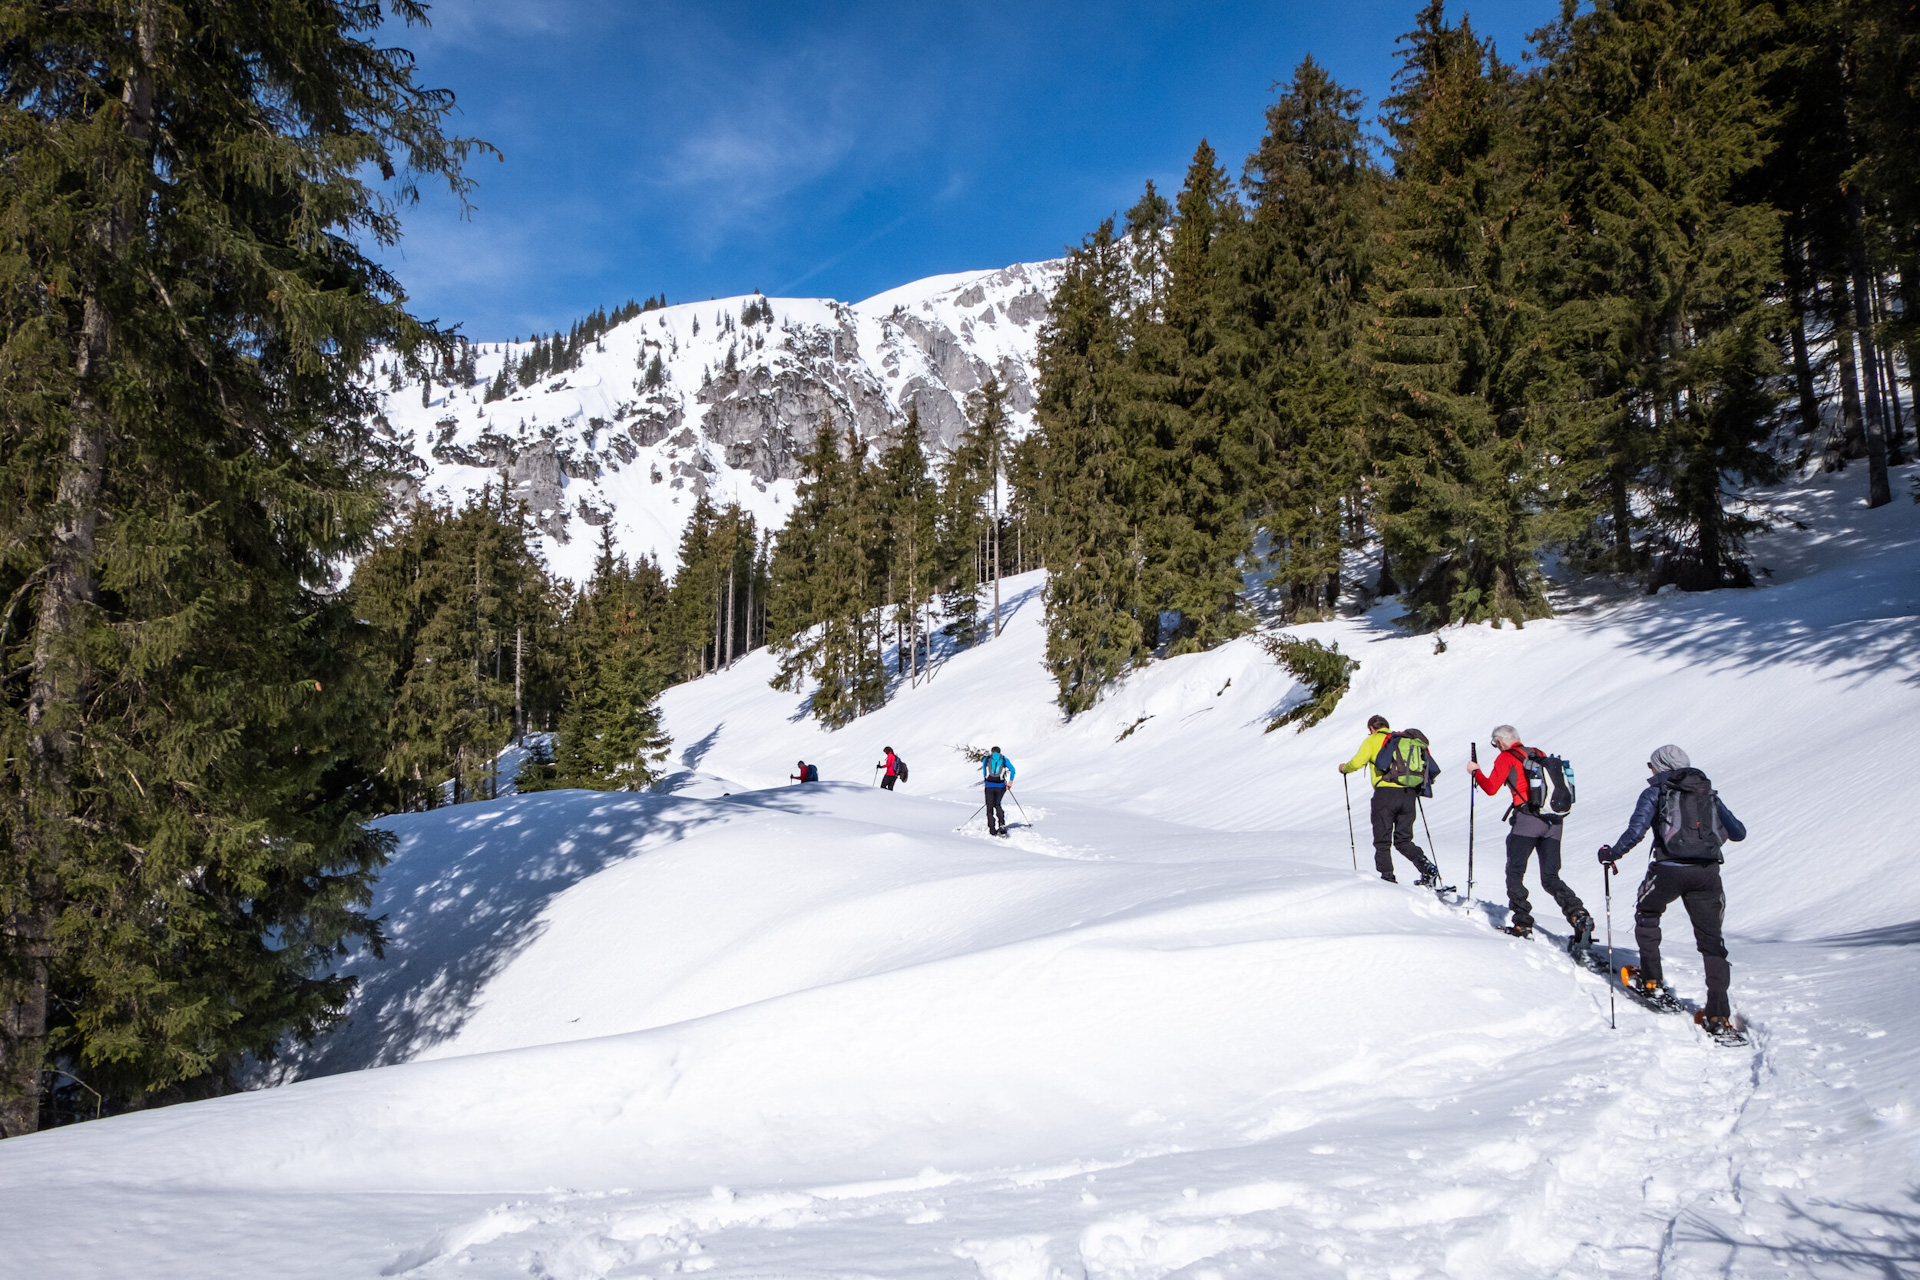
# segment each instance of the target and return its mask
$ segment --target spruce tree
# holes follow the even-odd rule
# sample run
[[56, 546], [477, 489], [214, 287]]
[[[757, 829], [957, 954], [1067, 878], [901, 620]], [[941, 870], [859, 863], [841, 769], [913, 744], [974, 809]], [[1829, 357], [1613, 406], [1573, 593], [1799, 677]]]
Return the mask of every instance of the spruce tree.
[[1272, 581], [1287, 590], [1290, 617], [1312, 619], [1334, 604], [1339, 592], [1343, 502], [1351, 503], [1364, 471], [1368, 394], [1357, 360], [1368, 317], [1367, 294], [1373, 282], [1374, 236], [1382, 186], [1358, 119], [1359, 94], [1338, 86], [1311, 57], [1304, 59], [1267, 113], [1267, 131], [1246, 166], [1245, 185], [1253, 206], [1240, 320], [1247, 352], [1244, 377], [1253, 385], [1248, 406], [1265, 447], [1259, 483]]
[[1767, 155], [1772, 117], [1761, 90], [1770, 64], [1767, 11], [1732, 0], [1603, 0], [1587, 12], [1564, 11], [1561, 22], [1541, 37], [1549, 62], [1544, 135], [1560, 219], [1553, 254], [1556, 335], [1584, 376], [1587, 396], [1600, 409], [1597, 459], [1620, 563], [1628, 564], [1628, 489], [1649, 508], [1666, 541], [1658, 577], [1692, 588], [1751, 584], [1741, 539], [1756, 523], [1728, 509], [1725, 477], [1765, 481], [1778, 475], [1766, 446], [1782, 391], [1775, 335], [1785, 327], [1776, 294], [1781, 275], [1779, 214], [1743, 184]]
[[[372, 801], [358, 752], [372, 729], [370, 692], [350, 670], [361, 631], [332, 588], [335, 565], [365, 548], [381, 503], [365, 371], [378, 347], [410, 353], [440, 337], [407, 314], [404, 292], [376, 259], [398, 238], [397, 208], [424, 178], [466, 189], [458, 168], [469, 147], [439, 132], [451, 96], [414, 85], [412, 58], [375, 32], [391, 16], [421, 22], [422, 5], [149, 3], [131, 6], [11, 5], [0, 85], [0, 306], [7, 312], [0, 358], [0, 593], [7, 597], [0, 731], [6, 796], [0, 864], [0, 1135], [34, 1129], [47, 1053], [121, 1105], [223, 1089], [242, 1054], [269, 1054], [284, 1035], [311, 1035], [339, 1015], [352, 984], [320, 973], [352, 936], [378, 937], [363, 908], [388, 842], [363, 825]], [[375, 174], [397, 179], [389, 195], [368, 184]]]
[[1167, 645], [1170, 654], [1210, 647], [1251, 625], [1240, 604], [1241, 561], [1250, 547], [1249, 507], [1257, 469], [1257, 448], [1245, 410], [1244, 347], [1233, 339], [1236, 273], [1244, 247], [1244, 214], [1209, 143], [1200, 142], [1174, 205], [1163, 290], [1132, 293], [1145, 300], [1126, 315], [1132, 370], [1127, 411], [1135, 424], [1127, 431], [1139, 464], [1134, 499], [1143, 536], [1144, 582], [1140, 622], [1146, 647], [1157, 645], [1159, 614], [1171, 610], [1179, 619]]
[[917, 407], [910, 407], [905, 425], [879, 459], [879, 488], [884, 508], [885, 540], [888, 549], [887, 578], [898, 646], [896, 674], [919, 675], [928, 638], [925, 611], [931, 599], [936, 562], [938, 492], [928, 473]]
[[1050, 571], [1046, 594], [1046, 661], [1059, 689], [1058, 702], [1070, 714], [1085, 710], [1129, 667], [1152, 654], [1142, 622], [1144, 561], [1138, 506], [1138, 453], [1128, 435], [1127, 406], [1130, 398], [1123, 320], [1132, 292], [1125, 247], [1109, 219], [1070, 253], [1039, 341], [1040, 390], [1035, 445], [1024, 452], [1021, 469], [1031, 490], [1029, 500], [1045, 510], [1045, 555]]
[[674, 661], [667, 585], [658, 564], [648, 557], [635, 564], [616, 556], [609, 526], [601, 526], [601, 546], [592, 577], [578, 597], [568, 623], [569, 656], [565, 707], [561, 713], [550, 767], [526, 771], [521, 784], [527, 789], [639, 790], [654, 783], [670, 744], [661, 729], [656, 696], [670, 682]]
[[1366, 352], [1376, 405], [1370, 443], [1377, 490], [1373, 513], [1413, 622], [1430, 627], [1455, 621], [1522, 620], [1550, 613], [1538, 579], [1536, 551], [1565, 528], [1553, 519], [1556, 487], [1567, 480], [1553, 468], [1552, 420], [1539, 405], [1559, 393], [1543, 338], [1543, 306], [1531, 274], [1540, 268], [1539, 246], [1528, 241], [1527, 211], [1542, 198], [1521, 125], [1518, 77], [1468, 25], [1446, 26], [1440, 0], [1431, 0], [1405, 37], [1387, 113], [1396, 179], [1380, 236], [1372, 303], [1378, 313]]

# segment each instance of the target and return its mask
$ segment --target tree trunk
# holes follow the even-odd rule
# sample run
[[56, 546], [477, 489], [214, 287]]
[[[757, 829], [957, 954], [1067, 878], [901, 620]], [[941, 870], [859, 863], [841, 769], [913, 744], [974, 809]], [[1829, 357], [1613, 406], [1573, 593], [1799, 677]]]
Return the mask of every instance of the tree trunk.
[[1891, 502], [1886, 432], [1876, 373], [1877, 359], [1872, 329], [1871, 290], [1864, 239], [1864, 209], [1857, 187], [1848, 189], [1846, 203], [1849, 227], [1848, 254], [1852, 282], [1854, 319], [1861, 348], [1861, 363], [1865, 372], [1866, 410], [1865, 421], [1869, 483], [1868, 506], [1873, 509]]
[[1845, 286], [1836, 286], [1836, 311], [1833, 333], [1838, 358], [1841, 392], [1840, 446], [1829, 452], [1834, 455], [1830, 469], [1837, 469], [1838, 458], [1864, 456], [1864, 426], [1850, 324], [1841, 309], [1845, 307]]
[[[1904, 414], [1901, 406], [1894, 344], [1890, 342], [1881, 346], [1878, 373], [1882, 390], [1883, 403], [1888, 413], [1888, 452], [1890, 465], [1903, 465], [1905, 460], [1903, 455], [1905, 428]], [[1872, 291], [1873, 314], [1877, 324], [1883, 325], [1891, 319], [1886, 296], [1886, 281], [1882, 278], [1875, 278]]]
[[735, 651], [734, 636], [736, 618], [735, 614], [736, 580], [734, 567], [730, 564], [727, 585], [726, 610], [726, 666], [729, 670], [733, 663]]
[[1626, 573], [1632, 571], [1634, 564], [1631, 534], [1631, 512], [1627, 470], [1622, 465], [1612, 468], [1609, 480], [1613, 517], [1616, 567], [1618, 572]]
[[525, 729], [523, 702], [523, 641], [524, 625], [516, 623], [514, 686], [515, 707], [514, 712], [514, 729], [516, 745], [523, 744]]
[[1789, 333], [1802, 433], [1810, 434], [1817, 432], [1821, 425], [1820, 409], [1810, 361], [1805, 327], [1804, 270], [1801, 247], [1797, 238], [1789, 236], [1786, 245], [1787, 282], [1791, 312]]

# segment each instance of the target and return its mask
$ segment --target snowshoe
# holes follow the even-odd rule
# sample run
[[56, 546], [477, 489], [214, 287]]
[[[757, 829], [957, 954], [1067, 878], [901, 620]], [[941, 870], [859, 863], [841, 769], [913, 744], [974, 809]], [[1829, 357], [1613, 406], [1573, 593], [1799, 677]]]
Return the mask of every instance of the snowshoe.
[[1709, 1017], [1702, 1012], [1695, 1012], [1695, 1021], [1707, 1035], [1722, 1045], [1731, 1047], [1745, 1045], [1749, 1042], [1742, 1028], [1729, 1018]]
[[1501, 932], [1517, 938], [1528, 939], [1534, 935], [1531, 926], [1525, 925], [1509, 925], [1501, 928]]
[[1449, 893], [1455, 891], [1455, 886], [1442, 884], [1440, 875], [1437, 866], [1431, 866], [1416, 882], [1417, 886], [1431, 889], [1438, 893]]
[[1569, 922], [1573, 932], [1568, 944], [1568, 953], [1575, 958], [1584, 961], [1590, 956], [1594, 941], [1593, 933], [1595, 923], [1590, 914], [1583, 911]]
[[1619, 971], [1619, 978], [1627, 993], [1644, 1007], [1657, 1012], [1679, 1012], [1683, 1009], [1678, 999], [1670, 989], [1657, 980], [1643, 979], [1638, 968], [1633, 966], [1622, 966]]

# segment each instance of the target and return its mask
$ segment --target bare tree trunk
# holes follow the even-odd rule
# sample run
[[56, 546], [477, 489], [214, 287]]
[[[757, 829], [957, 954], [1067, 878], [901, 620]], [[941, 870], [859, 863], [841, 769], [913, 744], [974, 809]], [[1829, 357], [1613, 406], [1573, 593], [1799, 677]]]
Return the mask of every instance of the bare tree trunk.
[[[1836, 464], [1839, 457], [1859, 457], [1864, 451], [1865, 430], [1851, 332], [1851, 324], [1838, 309], [1846, 305], [1844, 297], [1838, 297], [1833, 331], [1838, 359], [1841, 396], [1840, 447], [1834, 451]], [[1845, 285], [1836, 285], [1837, 290], [1844, 295]]]
[[514, 728], [516, 745], [523, 744], [525, 731], [523, 700], [523, 653], [524, 625], [516, 623], [516, 632], [514, 682], [515, 707], [514, 712]]
[[1820, 409], [1812, 371], [1805, 328], [1804, 269], [1801, 247], [1797, 237], [1789, 236], [1786, 245], [1787, 282], [1791, 312], [1789, 333], [1802, 433], [1812, 434], [1819, 430], [1821, 423]]
[[735, 651], [734, 640], [735, 618], [735, 568], [730, 564], [727, 582], [726, 615], [726, 666], [729, 670], [733, 663]]
[[[1904, 414], [1901, 406], [1894, 344], [1889, 342], [1881, 348], [1878, 373], [1882, 390], [1883, 402], [1889, 417], [1888, 452], [1890, 465], [1902, 465], [1905, 460], [1903, 454], [1905, 427]], [[1872, 309], [1876, 324], [1883, 325], [1891, 318], [1887, 304], [1885, 279], [1877, 278], [1873, 282]]]
[[1846, 203], [1849, 228], [1848, 253], [1852, 283], [1854, 319], [1861, 348], [1861, 362], [1866, 378], [1866, 436], [1869, 483], [1868, 506], [1873, 509], [1891, 502], [1885, 422], [1878, 387], [1876, 350], [1872, 332], [1871, 289], [1864, 240], [1864, 212], [1861, 197], [1856, 187], [1848, 189]]

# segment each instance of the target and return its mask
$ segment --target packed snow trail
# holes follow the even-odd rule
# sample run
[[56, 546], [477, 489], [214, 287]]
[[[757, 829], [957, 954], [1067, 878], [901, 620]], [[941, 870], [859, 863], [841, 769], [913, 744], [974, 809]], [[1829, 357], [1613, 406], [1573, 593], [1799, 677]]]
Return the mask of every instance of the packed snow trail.
[[[667, 790], [643, 795], [548, 793], [389, 819], [402, 843], [379, 888], [393, 938], [386, 959], [354, 958], [363, 986], [348, 1027], [280, 1068], [294, 1084], [0, 1143], [0, 1274], [28, 1276], [885, 1276], [1035, 1280], [1195, 1276], [1424, 1277], [1895, 1275], [1919, 1272], [1920, 885], [1897, 814], [1919, 797], [1920, 629], [1920, 507], [1864, 512], [1819, 480], [1763, 496], [1806, 527], [1757, 541], [1771, 585], [1755, 591], [1568, 602], [1555, 622], [1409, 638], [1376, 614], [1294, 629], [1341, 645], [1364, 663], [1335, 717], [1304, 734], [1263, 728], [1303, 692], [1249, 641], [1151, 665], [1068, 725], [1050, 706], [1035, 576], [1006, 582], [1005, 634], [957, 655], [847, 731], [822, 731], [796, 696], [768, 689], [765, 653], [666, 695], [677, 772]], [[1465, 747], [1503, 720], [1580, 768], [1566, 877], [1602, 913], [1596, 848], [1623, 827], [1653, 745], [1683, 744], [1754, 833], [1726, 864], [1735, 1007], [1753, 1022], [1750, 1047], [1715, 1047], [1686, 1019], [1620, 1003], [1609, 1031], [1606, 984], [1561, 954], [1557, 920], [1530, 942], [1502, 937], [1500, 806], [1479, 815], [1475, 900], [1457, 906], [1371, 876], [1364, 829], [1354, 873], [1335, 763], [1349, 757], [1374, 711], [1429, 732], [1446, 773], [1427, 812], [1446, 879], [1465, 886]], [[987, 838], [965, 749], [999, 744], [1021, 768], [1009, 839]], [[1700, 966], [1678, 907], [1666, 919], [1668, 980], [1697, 1001]], [[1644, 850], [1624, 862], [1613, 913], [1619, 959], [1634, 962], [1629, 902]], [[865, 785], [883, 744], [910, 761], [913, 780], [892, 794]], [[823, 786], [779, 786], [799, 757], [823, 764]]]

